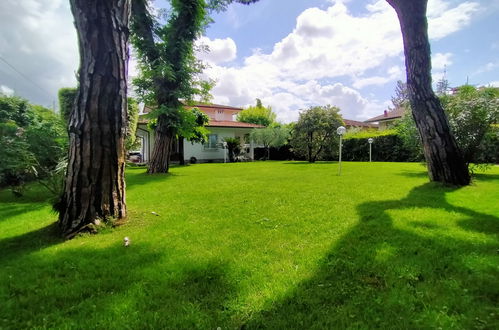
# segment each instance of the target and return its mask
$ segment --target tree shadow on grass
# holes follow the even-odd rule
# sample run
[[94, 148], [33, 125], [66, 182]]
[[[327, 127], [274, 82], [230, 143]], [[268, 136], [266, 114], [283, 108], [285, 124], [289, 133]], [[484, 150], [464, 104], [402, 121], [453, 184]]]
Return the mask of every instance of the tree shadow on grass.
[[5, 262], [18, 258], [23, 255], [38, 250], [40, 250], [49, 246], [61, 243], [64, 241], [61, 236], [56, 223], [54, 223], [39, 229], [18, 236], [6, 238], [0, 240], [0, 266]]
[[[287, 298], [282, 301], [272, 304], [272, 308], [262, 311], [242, 325], [246, 328], [291, 329], [298, 328], [389, 328], [495, 328], [498, 324], [499, 278], [497, 268], [497, 235], [490, 235], [484, 240], [469, 240], [453, 236], [449, 231], [460, 232], [462, 221], [466, 221], [468, 229], [480, 232], [493, 233], [488, 229], [491, 222], [499, 223], [499, 218], [463, 207], [453, 206], [446, 201], [445, 194], [454, 190], [429, 183], [413, 189], [406, 198], [399, 200], [376, 201], [360, 204], [357, 208], [361, 220], [331, 251], [321, 262], [314, 277], [306, 281], [290, 292]], [[441, 212], [451, 212], [460, 219], [449, 228], [449, 223], [439, 223], [439, 218], [431, 218]], [[424, 211], [428, 209], [433, 209], [430, 213]]]
[[145, 169], [139, 168], [141, 169], [132, 168], [134, 169], [127, 169], [126, 178], [126, 188], [128, 189], [132, 188], [136, 186], [145, 185], [154, 182], [165, 182], [170, 180], [175, 177], [180, 175], [176, 173], [171, 173], [171, 172], [163, 174], [147, 174]]
[[29, 203], [27, 202], [22, 204], [18, 204], [10, 203], [0, 204], [0, 223], [11, 219], [12, 218], [28, 212], [32, 212], [33, 211], [38, 210], [46, 206], [46, 204], [38, 203]]
[[100, 328], [104, 329], [127, 328], [215, 328], [227, 319], [225, 301], [234, 288], [226, 281], [227, 264], [208, 261], [197, 263], [187, 260], [179, 264], [169, 264], [175, 251], [155, 248], [155, 246], [137, 243], [126, 249], [118, 241], [115, 245], [99, 249], [84, 247], [64, 249], [59, 252], [25, 255], [22, 262], [7, 263], [0, 268], [0, 300], [2, 304], [0, 311], [0, 328]]

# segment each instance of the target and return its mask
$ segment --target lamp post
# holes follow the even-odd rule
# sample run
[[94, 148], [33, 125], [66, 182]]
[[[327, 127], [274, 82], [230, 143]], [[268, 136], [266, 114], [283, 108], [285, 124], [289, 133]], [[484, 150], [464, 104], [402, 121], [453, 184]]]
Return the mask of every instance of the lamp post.
[[227, 142], [224, 141], [223, 143], [224, 155], [224, 163], [226, 163], [227, 149]]
[[368, 139], [369, 147], [369, 162], [373, 161], [372, 160], [372, 144], [374, 140], [372, 139], [374, 138], [370, 138]]
[[338, 126], [336, 133], [340, 136], [339, 149], [339, 170], [338, 175], [341, 175], [341, 169], [342, 151], [342, 137], [345, 132], [346, 132], [346, 128], [342, 126], [340, 126], [339, 128]]

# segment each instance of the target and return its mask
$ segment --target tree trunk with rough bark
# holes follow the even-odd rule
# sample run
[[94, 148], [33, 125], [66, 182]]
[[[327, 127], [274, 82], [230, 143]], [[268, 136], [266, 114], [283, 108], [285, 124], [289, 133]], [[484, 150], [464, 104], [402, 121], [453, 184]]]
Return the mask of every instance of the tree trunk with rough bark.
[[151, 156], [149, 164], [147, 173], [151, 174], [160, 173], [168, 173], [169, 167], [169, 161], [171, 153], [172, 147], [172, 143], [174, 138], [172, 130], [168, 126], [165, 117], [161, 115], [158, 118], [158, 124], [155, 130], [155, 142]]
[[79, 39], [80, 57], [79, 84], [75, 106], [70, 116], [69, 129], [70, 141], [68, 166], [63, 194], [58, 205], [59, 212], [59, 225], [63, 235], [67, 238], [71, 238], [79, 232], [89, 228], [96, 220], [103, 221], [110, 218], [120, 219], [126, 217], [124, 167], [125, 169], [125, 154], [124, 143], [127, 115], [127, 73], [128, 51], [128, 29], [130, 9], [130, 0], [71, 0], [71, 6]]
[[452, 134], [445, 114], [439, 100], [432, 90], [430, 45], [428, 40], [426, 12], [427, 0], [386, 0], [397, 12], [403, 37], [408, 89], [413, 116], [422, 140], [430, 180], [460, 186], [469, 184], [470, 176], [463, 157]]

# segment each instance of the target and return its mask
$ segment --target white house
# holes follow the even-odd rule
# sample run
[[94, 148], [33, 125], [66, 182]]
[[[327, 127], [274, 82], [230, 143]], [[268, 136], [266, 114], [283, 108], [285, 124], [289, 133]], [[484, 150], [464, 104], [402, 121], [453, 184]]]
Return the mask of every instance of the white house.
[[[227, 137], [239, 137], [243, 147], [243, 157], [249, 160], [254, 160], [254, 144], [249, 138], [251, 130], [264, 127], [263, 126], [254, 124], [239, 122], [235, 120], [236, 116], [243, 109], [241, 108], [215, 104], [205, 105], [200, 104], [186, 107], [191, 108], [196, 107], [209, 116], [210, 120], [206, 128], [210, 131], [207, 143], [203, 144], [197, 143], [192, 143], [180, 137], [174, 144], [171, 157], [171, 161], [188, 162], [223, 162], [224, 158], [223, 139]], [[140, 154], [142, 162], [148, 162], [154, 146], [154, 131], [149, 129], [146, 120], [139, 120], [137, 131], [137, 135], [141, 141], [141, 145]], [[142, 112], [143, 115], [148, 112], [147, 107]]]

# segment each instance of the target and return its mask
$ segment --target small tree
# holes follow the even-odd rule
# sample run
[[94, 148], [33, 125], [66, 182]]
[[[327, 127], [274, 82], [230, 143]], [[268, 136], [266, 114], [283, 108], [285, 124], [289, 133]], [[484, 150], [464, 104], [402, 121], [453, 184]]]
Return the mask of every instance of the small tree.
[[240, 112], [237, 116], [237, 120], [241, 122], [251, 123], [261, 125], [267, 127], [274, 123], [277, 115], [273, 112], [271, 107], [264, 107], [260, 99], [256, 99], [256, 106], [251, 106], [247, 108]]
[[239, 154], [241, 150], [241, 145], [240, 138], [238, 137], [227, 137], [222, 140], [227, 143], [227, 147], [229, 156], [229, 161], [231, 162], [235, 162], [236, 158]]
[[410, 109], [409, 94], [408, 95], [407, 83], [404, 82], [398, 79], [395, 90], [395, 94], [391, 99], [394, 108], [401, 108]]
[[290, 136], [290, 131], [287, 127], [278, 125], [279, 126], [273, 126], [260, 129], [253, 130], [250, 135], [250, 138], [256, 142], [261, 144], [265, 147], [267, 151], [267, 155], [266, 159], [270, 159], [270, 147], [278, 148], [286, 144]]
[[328, 146], [333, 146], [338, 143], [336, 137], [336, 129], [344, 123], [339, 113], [339, 108], [328, 105], [326, 106], [320, 106], [312, 107], [300, 114], [298, 122], [295, 125], [291, 135], [291, 144], [295, 153], [306, 158], [310, 162], [315, 162], [321, 155]]

